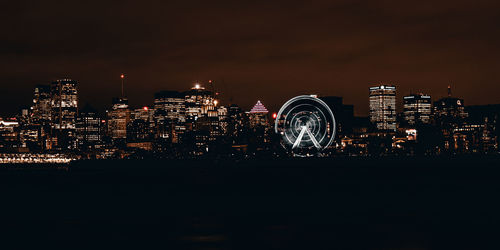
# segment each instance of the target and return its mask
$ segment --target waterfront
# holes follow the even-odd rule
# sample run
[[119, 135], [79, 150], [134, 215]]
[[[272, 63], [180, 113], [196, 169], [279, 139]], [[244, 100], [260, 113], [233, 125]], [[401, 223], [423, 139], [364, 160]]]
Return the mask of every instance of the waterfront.
[[300, 159], [232, 162], [218, 161], [93, 161], [75, 162], [66, 169], [56, 168], [0, 169], [0, 186], [3, 198], [0, 216], [3, 242], [13, 242], [19, 245], [56, 245], [63, 248], [117, 248], [127, 246], [146, 248], [154, 246], [175, 249], [417, 249], [496, 249], [500, 206], [497, 197], [500, 190], [500, 158], [459, 157], [455, 158], [418, 158]]

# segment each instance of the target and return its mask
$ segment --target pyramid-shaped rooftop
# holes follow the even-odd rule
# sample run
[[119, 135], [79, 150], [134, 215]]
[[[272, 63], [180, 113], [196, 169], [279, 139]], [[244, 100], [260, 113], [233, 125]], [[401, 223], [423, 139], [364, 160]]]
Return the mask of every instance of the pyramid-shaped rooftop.
[[267, 113], [269, 112], [266, 108], [260, 101], [261, 100], [259, 100], [250, 111], [250, 113]]

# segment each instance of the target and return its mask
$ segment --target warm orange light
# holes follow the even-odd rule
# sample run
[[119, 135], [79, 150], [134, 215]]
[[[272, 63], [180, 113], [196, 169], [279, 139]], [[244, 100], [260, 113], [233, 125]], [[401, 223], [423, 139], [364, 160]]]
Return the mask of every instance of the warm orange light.
[[273, 113], [272, 115], [273, 119], [276, 119], [277, 117], [277, 113]]
[[122, 73], [120, 77], [123, 79], [124, 79], [124, 73], [123, 75]]
[[210, 83], [212, 83], [212, 80], [207, 81]]
[[146, 105], [145, 107], [144, 105], [143, 110], [148, 111], [149, 109]]

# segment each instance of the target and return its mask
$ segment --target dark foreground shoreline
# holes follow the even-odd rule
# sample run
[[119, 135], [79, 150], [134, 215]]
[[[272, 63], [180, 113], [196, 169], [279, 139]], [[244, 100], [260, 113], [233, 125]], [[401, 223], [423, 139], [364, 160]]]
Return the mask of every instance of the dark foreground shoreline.
[[87, 161], [75, 162], [65, 166], [5, 166], [0, 169], [0, 188], [2, 195], [2, 205], [0, 209], [0, 237], [3, 243], [29, 248], [49, 245], [66, 249], [116, 248], [163, 249], [499, 249], [498, 234], [500, 230], [500, 157], [464, 157], [414, 158], [376, 158], [296, 159], [229, 161], [225, 160], [203, 160]]

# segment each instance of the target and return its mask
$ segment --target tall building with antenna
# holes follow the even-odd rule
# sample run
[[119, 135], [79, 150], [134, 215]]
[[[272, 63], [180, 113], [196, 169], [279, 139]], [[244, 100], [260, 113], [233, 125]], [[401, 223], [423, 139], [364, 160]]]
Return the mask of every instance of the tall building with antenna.
[[124, 74], [120, 74], [121, 82], [121, 97], [112, 99], [112, 110], [107, 111], [108, 123], [108, 134], [115, 140], [125, 140], [127, 137], [127, 127], [130, 121], [130, 117], [131, 113], [129, 108], [128, 101], [124, 94]]

